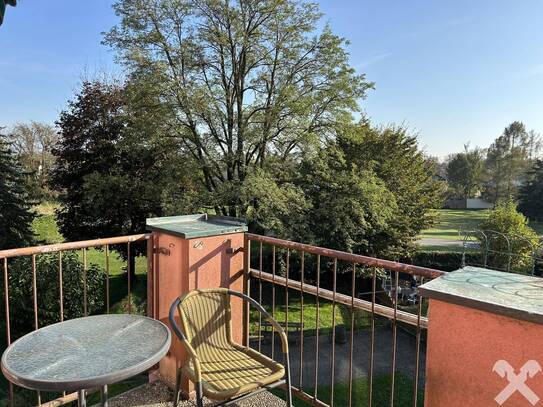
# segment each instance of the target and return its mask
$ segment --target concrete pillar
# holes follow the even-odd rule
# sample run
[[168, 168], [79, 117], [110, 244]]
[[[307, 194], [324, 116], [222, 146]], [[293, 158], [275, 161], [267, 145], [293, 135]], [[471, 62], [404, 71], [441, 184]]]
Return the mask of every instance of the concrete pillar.
[[[153, 240], [155, 255], [153, 270], [151, 297], [147, 300], [152, 302], [150, 308], [154, 317], [169, 325], [168, 318], [169, 309], [174, 300], [184, 293], [196, 289], [224, 287], [243, 292], [243, 257], [244, 233], [248, 230], [244, 223], [234, 218], [216, 217], [201, 214], [194, 215], [147, 219], [147, 228], [153, 232]], [[186, 362], [185, 350], [174, 335], [170, 351], [160, 363], [159, 374], [161, 380], [174, 387], [177, 368]], [[232, 303], [232, 324], [234, 340], [241, 343], [243, 330], [243, 306], [240, 299], [235, 298]], [[185, 377], [183, 389], [188, 396], [193, 391]]]
[[473, 267], [467, 267], [447, 274], [421, 286], [421, 294], [430, 299], [426, 362], [425, 406], [465, 407], [470, 406], [529, 406], [543, 403], [543, 374], [541, 370], [543, 366], [543, 279]]

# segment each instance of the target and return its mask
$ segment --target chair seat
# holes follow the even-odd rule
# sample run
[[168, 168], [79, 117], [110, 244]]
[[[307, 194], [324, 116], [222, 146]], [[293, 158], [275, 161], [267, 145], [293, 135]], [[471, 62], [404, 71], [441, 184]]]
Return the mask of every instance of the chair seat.
[[[202, 385], [203, 392], [206, 397], [217, 400], [225, 400], [257, 389], [281, 380], [285, 374], [285, 370], [282, 365], [251, 349], [233, 344], [220, 346], [205, 346], [205, 350], [198, 353], [201, 355]], [[192, 364], [190, 363], [183, 368], [184, 372], [192, 381], [196, 381], [196, 376], [192, 368]]]

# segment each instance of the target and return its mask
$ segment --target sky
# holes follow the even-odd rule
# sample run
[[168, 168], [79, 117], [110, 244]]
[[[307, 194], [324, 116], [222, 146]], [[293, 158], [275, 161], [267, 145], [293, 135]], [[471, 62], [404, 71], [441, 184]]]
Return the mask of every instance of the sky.
[[[335, 33], [349, 40], [348, 49], [353, 66], [376, 86], [360, 104], [366, 114], [376, 124], [394, 124], [406, 126], [419, 136], [420, 143], [427, 153], [441, 157], [461, 150], [468, 141], [473, 146], [487, 147], [506, 125], [515, 120], [523, 121], [528, 128], [543, 133], [543, 2], [539, 0], [456, 0], [452, 1], [392, 0], [319, 0], [325, 23], [329, 23]], [[77, 89], [83, 77], [105, 72], [121, 73], [121, 68], [116, 65], [113, 52], [101, 44], [102, 32], [109, 30], [117, 21], [109, 0], [55, 0], [19, 0], [17, 7], [7, 7], [5, 22], [0, 28], [0, 125], [10, 126], [17, 122], [35, 120], [53, 123]]]

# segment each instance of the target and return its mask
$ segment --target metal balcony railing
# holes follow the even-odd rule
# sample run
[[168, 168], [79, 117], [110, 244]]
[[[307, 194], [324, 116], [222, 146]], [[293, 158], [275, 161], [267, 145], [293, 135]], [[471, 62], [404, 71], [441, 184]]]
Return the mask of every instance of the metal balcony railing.
[[[148, 280], [153, 266], [152, 259], [153, 247], [150, 233], [133, 235], [39, 246], [4, 250], [0, 251], [0, 260], [3, 270], [3, 321], [5, 325], [6, 347], [12, 343], [12, 322], [16, 317], [21, 319], [22, 315], [10, 315], [10, 262], [18, 258], [31, 257], [31, 267], [28, 271], [32, 273], [32, 310], [34, 322], [34, 330], [42, 326], [39, 316], [38, 299], [40, 295], [37, 284], [37, 256], [48, 254], [58, 254], [58, 265], [56, 269], [58, 273], [58, 302], [59, 318], [58, 322], [62, 322], [65, 318], [65, 296], [63, 279], [65, 275], [63, 268], [63, 255], [67, 252], [81, 251], [80, 256], [83, 266], [83, 294], [81, 300], [81, 305], [84, 317], [89, 315], [87, 277], [88, 264], [87, 253], [90, 248], [102, 248], [105, 276], [104, 281], [105, 285], [104, 290], [105, 295], [103, 312], [109, 313], [111, 304], [110, 297], [110, 267], [111, 247], [126, 246], [126, 254], [127, 284], [126, 288], [127, 302], [126, 312], [132, 313], [132, 283], [130, 274], [132, 254], [131, 256], [132, 246], [137, 242], [147, 241], [147, 268]], [[65, 394], [60, 397], [42, 403], [42, 394], [36, 392], [37, 402], [39, 406], [49, 407], [58, 406], [77, 400], [77, 393]], [[8, 406], [16, 406], [14, 395], [14, 384], [8, 383]], [[153, 283], [147, 282], [148, 289]], [[148, 311], [152, 305], [148, 304]]]
[[[355, 400], [353, 380], [355, 367], [353, 363], [355, 352], [360, 360], [360, 353], [355, 346], [355, 313], [363, 310], [369, 318], [369, 350], [367, 359], [367, 405], [372, 406], [374, 401], [373, 386], [374, 387], [375, 350], [380, 345], [376, 338], [376, 321], [390, 321], [390, 335], [393, 337], [390, 354], [390, 407], [395, 405], [395, 381], [397, 375], [398, 328], [411, 328], [415, 340], [415, 353], [412, 362], [414, 366], [412, 404], [414, 406], [419, 405], [419, 378], [421, 369], [422, 331], [428, 327], [423, 301], [416, 286], [443, 274], [441, 271], [307, 245], [253, 234], [245, 234], [245, 272], [247, 277], [247, 289], [261, 303], [265, 304], [276, 318], [277, 300], [280, 288], [284, 303], [281, 306], [285, 315], [282, 322], [290, 336], [295, 335], [300, 337], [296, 339], [298, 366], [291, 361], [293, 372], [297, 371], [297, 380], [292, 380], [295, 387], [292, 392], [311, 406], [336, 406], [334, 386], [337, 386], [336, 373], [339, 369], [347, 370], [347, 401], [342, 401], [341, 405], [360, 406], [360, 400]], [[345, 307], [350, 311], [348, 365], [336, 366], [336, 336], [338, 307]], [[329, 365], [323, 365], [319, 340], [323, 302], [332, 303], [331, 355], [325, 355]], [[248, 344], [262, 351], [263, 348], [263, 320], [250, 321], [248, 312], [245, 316], [245, 337]], [[307, 296], [314, 297], [315, 331], [311, 333], [317, 338], [312, 340], [310, 352], [304, 351], [304, 341], [309, 340], [305, 332], [304, 302]], [[326, 397], [319, 394], [320, 370], [329, 369], [329, 383]], [[299, 313], [299, 321], [294, 332], [289, 332], [289, 323], [292, 324], [292, 312]], [[289, 318], [289, 308], [293, 306], [288, 301], [297, 293], [296, 311], [292, 311]], [[270, 357], [275, 358], [275, 338], [271, 336]], [[305, 363], [309, 352], [314, 360]], [[307, 263], [311, 263], [311, 271]]]
[[[383, 345], [377, 332], [383, 321], [388, 321], [387, 330], [390, 334], [390, 376], [388, 392], [391, 407], [395, 404], [397, 378], [398, 330], [409, 330], [416, 349], [412, 356], [413, 386], [412, 402], [414, 406], [420, 405], [419, 384], [421, 372], [421, 351], [424, 346], [424, 332], [428, 323], [425, 304], [417, 289], [418, 285], [443, 274], [436, 270], [307, 245], [290, 241], [252, 234], [245, 234], [244, 260], [245, 290], [270, 309], [275, 318], [278, 306], [284, 307], [284, 325], [291, 338], [296, 340], [292, 350], [296, 353], [297, 364], [292, 366], [296, 378], [293, 391], [296, 396], [310, 405], [323, 406], [345, 405], [335, 400], [334, 386], [343, 386], [348, 394], [346, 406], [360, 405], [356, 395], [356, 376], [361, 354], [355, 342], [357, 323], [355, 313], [362, 313], [366, 319], [365, 326], [369, 340], [367, 363], [367, 405], [375, 405], [374, 383], [375, 379], [376, 351]], [[32, 307], [26, 311], [33, 316], [33, 330], [45, 325], [40, 320], [37, 258], [45, 254], [58, 256], [57, 277], [59, 322], [65, 318], [64, 306], [63, 277], [71, 270], [63, 270], [63, 253], [78, 251], [83, 265], [81, 308], [84, 316], [89, 314], [86, 274], [88, 266], [88, 249], [99, 248], [105, 273], [104, 306], [99, 312], [110, 313], [112, 305], [110, 295], [110, 258], [112, 249], [124, 246], [129, 270], [133, 245], [139, 242], [147, 242], [146, 276], [147, 294], [147, 315], [154, 316], [156, 295], [152, 295], [156, 282], [154, 246], [151, 234], [134, 235], [0, 251], [0, 264], [3, 268], [3, 320], [6, 338], [5, 345], [9, 346], [13, 339], [12, 322], [21, 316], [10, 314], [10, 268], [15, 258], [30, 257]], [[251, 321], [249, 311], [245, 310], [244, 336], [246, 344], [268, 352], [272, 358], [281, 353], [275, 351], [276, 338], [272, 333], [269, 344], [263, 336], [266, 324], [260, 319]], [[348, 325], [348, 357], [338, 365], [336, 347], [339, 317], [344, 313], [343, 322]], [[63, 394], [53, 400], [42, 400], [42, 395], [36, 393], [37, 405], [50, 407], [63, 405], [77, 399], [77, 394]], [[308, 298], [312, 298], [314, 310], [314, 329], [310, 334], [304, 325], [307, 321]], [[128, 271], [126, 281], [127, 313], [133, 312], [132, 299], [133, 282]], [[320, 377], [324, 373], [329, 374], [327, 395], [323, 392]], [[8, 405], [15, 406], [14, 385], [9, 383]], [[323, 332], [330, 332], [331, 345], [325, 345], [319, 339]], [[331, 320], [326, 326], [324, 310], [331, 307]], [[294, 296], [298, 297], [297, 310], [292, 307]], [[325, 346], [330, 346], [328, 355], [322, 359]], [[347, 383], [338, 381], [338, 376], [347, 377]]]

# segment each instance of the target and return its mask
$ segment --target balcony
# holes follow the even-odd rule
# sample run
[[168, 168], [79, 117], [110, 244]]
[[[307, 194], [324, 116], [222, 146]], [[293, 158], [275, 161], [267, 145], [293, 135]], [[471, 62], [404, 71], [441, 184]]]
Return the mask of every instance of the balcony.
[[[447, 335], [428, 335], [430, 302], [435, 325], [446, 331], [448, 322], [456, 329], [453, 311], [459, 315], [466, 313], [461, 321], [470, 321], [470, 316], [493, 311], [475, 301], [462, 308], [453, 300], [449, 306], [444, 296], [434, 297], [442, 289], [434, 285], [422, 291], [420, 286], [445, 274], [440, 271], [386, 260], [367, 257], [244, 232], [242, 252], [244, 289], [276, 318], [286, 330], [289, 340], [293, 390], [297, 406], [409, 406], [435, 405], [432, 392], [443, 378], [442, 363], [454, 363], [454, 359], [442, 345], [436, 354], [431, 347], [459, 335], [474, 336], [467, 339], [474, 343], [477, 332], [452, 331]], [[29, 258], [31, 305], [24, 318], [32, 320], [34, 330], [43, 326], [37, 277], [40, 256], [57, 257], [56, 278], [59, 322], [66, 317], [64, 284], [68, 276], [62, 259], [74, 252], [83, 263], [81, 314], [118, 312], [143, 313], [158, 319], [157, 257], [164, 253], [151, 233], [138, 235], [0, 251], [3, 273], [3, 324], [6, 346], [24, 333], [14, 329], [22, 315], [10, 312], [16, 299], [9, 291], [14, 288], [9, 270], [17, 258]], [[173, 395], [155, 367], [143, 375], [111, 387], [111, 406], [163, 406]], [[245, 344], [281, 362], [280, 343], [268, 325], [258, 316], [244, 308], [241, 338]], [[17, 387], [3, 380], [2, 405], [20, 406], [25, 405], [60, 406], [77, 400], [77, 394], [41, 394]], [[98, 308], [90, 306], [87, 273], [92, 266], [103, 272], [103, 305]], [[279, 389], [239, 403], [240, 406], [265, 405], [282, 405], [283, 391]], [[533, 307], [531, 315], [540, 313], [541, 296], [527, 296], [524, 302]], [[137, 261], [136, 275], [112, 270], [112, 263], [130, 270], [130, 261]], [[135, 258], [129, 254], [141, 244], [147, 245], [146, 254]], [[540, 323], [536, 318], [529, 321], [519, 313], [506, 316], [528, 324]], [[124, 262], [115, 256], [114, 250], [122, 249], [127, 255]], [[236, 255], [236, 250], [222, 248], [212, 251]], [[100, 400], [90, 390], [90, 405]], [[538, 290], [542, 287], [531, 280], [526, 283]], [[506, 318], [500, 310], [494, 318]], [[517, 285], [524, 281], [511, 281]]]

